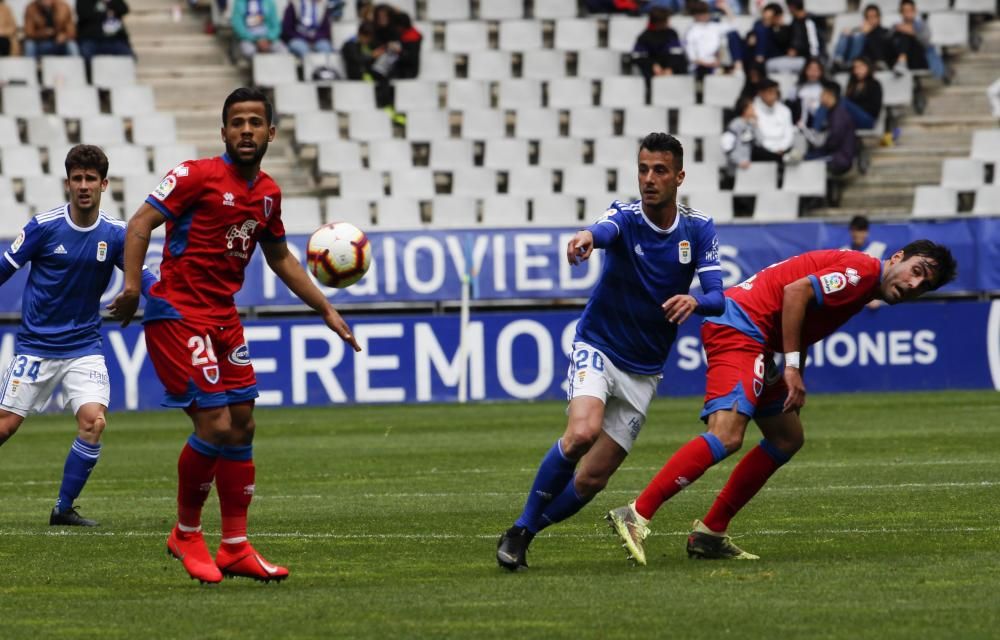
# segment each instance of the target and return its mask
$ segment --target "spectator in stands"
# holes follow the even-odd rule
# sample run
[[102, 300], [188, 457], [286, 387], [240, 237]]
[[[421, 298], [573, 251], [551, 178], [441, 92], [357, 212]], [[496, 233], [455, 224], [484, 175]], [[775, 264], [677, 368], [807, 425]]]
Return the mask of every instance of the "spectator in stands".
[[234, 0], [231, 22], [240, 54], [246, 59], [250, 59], [257, 53], [285, 53], [287, 49], [281, 39], [281, 21], [279, 17], [275, 0]]
[[996, 79], [987, 89], [987, 96], [990, 103], [992, 115], [995, 118], [1000, 119], [1000, 79]]
[[20, 56], [20, 49], [18, 39], [18, 27], [13, 13], [8, 5], [4, 1], [0, 0], [0, 56], [4, 57], [9, 56]]
[[288, 49], [294, 54], [301, 59], [311, 52], [332, 53], [331, 22], [333, 18], [326, 0], [291, 0], [286, 6], [282, 22], [281, 36]]
[[937, 78], [944, 78], [946, 74], [944, 62], [936, 49], [931, 43], [931, 33], [928, 24], [920, 18], [913, 0], [901, 0], [899, 7], [901, 19], [893, 28], [891, 39], [897, 58], [893, 69], [898, 72], [908, 70], [921, 70], [928, 69]]
[[[878, 80], [874, 78], [871, 62], [864, 56], [854, 59], [845, 95], [841, 102], [853, 119], [856, 129], [861, 130], [874, 128], [882, 107], [882, 88]], [[817, 131], [822, 131], [826, 125], [828, 111], [822, 104], [814, 115], [812, 128]]]
[[823, 83], [826, 79], [825, 70], [819, 59], [815, 58], [810, 58], [803, 67], [798, 77], [794, 97], [788, 101], [789, 106], [793, 113], [793, 118], [799, 128], [811, 126], [814, 115], [821, 103], [821, 96], [823, 88]]
[[721, 146], [727, 161], [725, 171], [728, 183], [732, 182], [737, 170], [749, 167], [753, 156], [753, 150], [757, 141], [757, 118], [754, 108], [754, 99], [747, 97], [741, 97], [737, 102], [735, 109], [737, 115], [730, 121], [725, 132], [721, 138]]
[[823, 21], [805, 10], [803, 0], [787, 0], [786, 4], [792, 16], [792, 21], [789, 27], [789, 47], [786, 55], [790, 57], [799, 57], [809, 59], [818, 59], [824, 63], [826, 58], [826, 50], [825, 46], [826, 38], [824, 25]]
[[713, 21], [709, 5], [701, 0], [695, 0], [687, 6], [695, 21], [684, 35], [685, 52], [692, 71], [699, 79], [727, 66], [742, 66], [742, 48], [740, 39], [728, 21]]
[[806, 159], [822, 159], [826, 161], [828, 169], [833, 175], [843, 175], [850, 170], [857, 155], [858, 143], [854, 121], [840, 98], [840, 85], [834, 81], [824, 80], [821, 97], [822, 103], [827, 112], [827, 127], [822, 137], [806, 155]]
[[772, 2], [763, 7], [760, 18], [754, 22], [752, 31], [747, 35], [746, 46], [752, 53], [752, 59], [744, 61], [745, 66], [758, 66], [764, 68], [768, 74], [785, 72], [796, 73], [800, 70], [805, 59], [795, 58], [789, 58], [785, 55], [790, 47], [790, 30], [784, 23], [784, 14], [782, 6], [778, 3]]
[[859, 251], [864, 251], [868, 245], [870, 233], [870, 224], [868, 218], [863, 215], [856, 215], [850, 220], [849, 225], [850, 244], [846, 248], [850, 250]]
[[593, 14], [600, 13], [623, 13], [631, 15], [637, 14], [640, 9], [640, 4], [639, 0], [585, 0], [584, 3], [588, 12]]
[[393, 71], [392, 77], [408, 79], [415, 78], [419, 75], [421, 49], [423, 36], [414, 26], [410, 17], [406, 12], [396, 11], [393, 17], [393, 24], [396, 30], [400, 48], [399, 57]]
[[372, 67], [375, 58], [374, 41], [374, 25], [370, 22], [363, 22], [359, 25], [357, 34], [345, 42], [341, 49], [341, 54], [344, 64], [347, 78], [351, 80], [373, 80]]
[[669, 26], [670, 11], [663, 8], [655, 8], [649, 12], [649, 25], [638, 37], [633, 48], [632, 59], [646, 80], [648, 94], [651, 78], [657, 76], [679, 74], [686, 74], [688, 70], [688, 63], [683, 46], [676, 31]]
[[890, 31], [881, 26], [881, 11], [877, 5], [869, 4], [864, 9], [862, 26], [851, 31], [846, 31], [839, 37], [835, 47], [834, 62], [839, 68], [845, 68], [858, 56], [864, 55], [874, 62], [884, 64], [887, 68], [895, 63], [895, 52], [892, 44]]
[[124, 0], [76, 0], [77, 24], [77, 38], [80, 53], [88, 63], [94, 55], [115, 55], [134, 56], [123, 20], [124, 16], [129, 13], [129, 8]]
[[793, 149], [796, 129], [789, 108], [779, 100], [778, 84], [773, 80], [766, 78], [759, 83], [757, 96], [754, 100], [753, 105], [757, 120], [757, 138], [753, 151], [752, 160], [783, 161]]
[[31, 57], [55, 55], [79, 56], [79, 49], [76, 42], [76, 27], [72, 8], [63, 0], [34, 0], [25, 8], [24, 21], [24, 41], [25, 55]]

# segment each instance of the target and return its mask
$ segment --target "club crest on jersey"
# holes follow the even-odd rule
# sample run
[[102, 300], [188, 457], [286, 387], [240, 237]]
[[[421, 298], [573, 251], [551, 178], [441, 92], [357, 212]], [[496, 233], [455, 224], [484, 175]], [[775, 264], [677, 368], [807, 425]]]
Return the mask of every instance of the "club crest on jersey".
[[203, 374], [206, 380], [211, 384], [216, 384], [219, 379], [219, 375], [220, 371], [218, 365], [210, 365], [203, 368]]
[[10, 253], [16, 253], [23, 244], [25, 237], [24, 231], [22, 230], [12, 244], [10, 248]]
[[235, 199], [234, 195], [230, 192], [223, 193], [223, 206], [235, 206]]
[[229, 354], [228, 359], [232, 364], [239, 366], [247, 366], [251, 364], [248, 347], [245, 343]]
[[265, 219], [269, 219], [272, 210], [273, 204], [273, 198], [269, 196], [264, 196], [263, 205], [263, 210]]
[[848, 268], [845, 271], [849, 285], [855, 286], [859, 283], [861, 278], [857, 271], [852, 268]]
[[151, 195], [161, 201], [164, 201], [176, 187], [177, 181], [176, 177], [172, 174], [168, 174], [154, 190]]
[[98, 262], [104, 262], [106, 261], [108, 246], [107, 242], [103, 241], [99, 241], [97, 244], [97, 253], [96, 258]]
[[[255, 219], [248, 219], [241, 225], [232, 225], [228, 230], [226, 235], [227, 247], [230, 251], [225, 255], [240, 257], [244, 259], [248, 257], [248, 251], [250, 247], [251, 237], [258, 223]], [[238, 239], [240, 241], [242, 250], [234, 250], [235, 243]]]
[[679, 257], [679, 262], [682, 264], [689, 264], [691, 260], [691, 243], [687, 240], [683, 240], [678, 243]]
[[824, 293], [830, 294], [841, 290], [845, 288], [847, 284], [847, 279], [844, 274], [838, 273], [831, 273], [822, 276], [820, 279], [821, 287]]

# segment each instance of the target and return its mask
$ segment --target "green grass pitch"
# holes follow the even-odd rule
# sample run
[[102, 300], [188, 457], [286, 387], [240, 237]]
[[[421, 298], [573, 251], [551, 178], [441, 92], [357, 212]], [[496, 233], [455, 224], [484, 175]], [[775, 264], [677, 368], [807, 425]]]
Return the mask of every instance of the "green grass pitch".
[[[80, 501], [82, 514], [102, 521], [99, 531], [51, 530], [46, 524], [74, 427], [69, 415], [32, 417], [0, 452], [0, 638], [556, 638], [995, 638], [1000, 624], [1000, 460], [997, 431], [1000, 394], [968, 393], [811, 396], [804, 412], [806, 447], [732, 523], [737, 543], [763, 558], [752, 564], [687, 560], [683, 542], [692, 520], [704, 514], [735, 461], [728, 459], [660, 510], [647, 543], [648, 567], [631, 567], [601, 518], [606, 510], [632, 499], [674, 449], [700, 431], [698, 399], [656, 400], [635, 451], [602, 495], [575, 517], [539, 535], [529, 553], [530, 570], [509, 575], [494, 564], [495, 538], [518, 514], [538, 460], [565, 427], [562, 403], [258, 410], [257, 493], [251, 512], [251, 538], [266, 558], [289, 565], [292, 577], [277, 586], [236, 579], [208, 588], [188, 579], [180, 564], [165, 555], [165, 537], [173, 521], [176, 457], [190, 427], [182, 413], [112, 413], [102, 459]], [[213, 491], [204, 519], [210, 546], [218, 543], [218, 503]], [[749, 432], [744, 451], [760, 436]]]

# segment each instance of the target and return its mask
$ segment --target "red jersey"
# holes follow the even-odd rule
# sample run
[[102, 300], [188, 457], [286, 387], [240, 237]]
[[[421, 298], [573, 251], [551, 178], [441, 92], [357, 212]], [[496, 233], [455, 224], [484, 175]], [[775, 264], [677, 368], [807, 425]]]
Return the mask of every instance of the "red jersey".
[[281, 195], [279, 186], [262, 170], [250, 184], [238, 172], [228, 155], [217, 157], [184, 162], [171, 171], [145, 200], [166, 217], [166, 237], [159, 280], [151, 289], [144, 317], [145, 321], [169, 318], [198, 319], [218, 319], [237, 315], [233, 296], [242, 286], [246, 267], [258, 241], [284, 241], [285, 232], [281, 218]]
[[726, 311], [722, 316], [706, 318], [706, 322], [731, 326], [761, 342], [768, 349], [775, 352], [783, 352], [782, 321], [784, 286], [806, 277], [812, 282], [816, 299], [807, 308], [803, 325], [802, 340], [803, 348], [830, 335], [878, 295], [882, 269], [882, 261], [860, 252], [839, 250], [820, 250], [804, 253], [767, 267], [750, 278], [725, 292], [727, 300]]

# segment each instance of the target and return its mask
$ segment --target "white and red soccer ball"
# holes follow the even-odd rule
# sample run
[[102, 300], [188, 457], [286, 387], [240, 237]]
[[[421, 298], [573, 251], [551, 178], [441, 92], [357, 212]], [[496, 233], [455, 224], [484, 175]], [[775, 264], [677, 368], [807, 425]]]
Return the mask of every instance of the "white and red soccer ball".
[[360, 280], [366, 274], [371, 262], [371, 246], [365, 234], [355, 226], [346, 222], [332, 222], [322, 226], [313, 233], [307, 245], [307, 263], [309, 271], [324, 285], [339, 288], [350, 286]]

